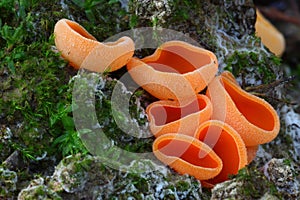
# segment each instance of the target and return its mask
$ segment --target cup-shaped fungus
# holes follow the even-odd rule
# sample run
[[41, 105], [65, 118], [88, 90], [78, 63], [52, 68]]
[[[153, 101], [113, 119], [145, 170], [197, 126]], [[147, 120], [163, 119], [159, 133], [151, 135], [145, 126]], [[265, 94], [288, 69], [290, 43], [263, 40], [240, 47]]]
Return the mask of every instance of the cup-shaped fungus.
[[237, 174], [238, 170], [246, 166], [247, 162], [247, 151], [244, 143], [242, 139], [238, 133], [231, 127], [227, 124], [223, 122], [216, 120], [211, 120], [203, 123], [196, 132], [194, 137], [202, 142], [206, 144], [221, 158], [223, 165], [221, 172], [214, 178], [209, 180], [205, 180], [205, 185], [209, 186], [213, 186], [217, 183], [227, 180], [229, 175]]
[[211, 100], [213, 108], [213, 113], [211, 118], [225, 122], [235, 129], [241, 136], [247, 146], [255, 146], [272, 141], [277, 135], [279, 133], [280, 125], [279, 117], [273, 107], [269, 103], [262, 99], [245, 91], [240, 87], [231, 79], [227, 76], [221, 76], [216, 77], [209, 85], [207, 91], [207, 95]]
[[151, 55], [142, 59], [132, 58], [127, 65], [127, 69], [134, 80], [147, 91], [152, 95], [160, 99], [170, 99], [174, 100], [184, 98], [188, 98], [203, 90], [214, 77], [218, 68], [218, 64], [216, 56], [212, 52], [185, 42], [179, 41], [169, 41], [164, 43]]
[[212, 112], [212, 106], [210, 100], [204, 95], [199, 94], [194, 96], [196, 97], [188, 101], [177, 101], [163, 100], [157, 101], [149, 105], [146, 110], [148, 116], [149, 122], [149, 126], [152, 133], [157, 137], [163, 134], [170, 133], [177, 133], [179, 132], [188, 135], [193, 136], [195, 132], [201, 123], [210, 119]]
[[55, 44], [57, 48], [61, 53], [62, 57], [69, 61], [70, 65], [76, 69], [83, 68], [93, 71], [97, 72], [110, 71], [114, 71], [126, 65], [127, 63], [133, 55], [134, 51], [134, 43], [131, 38], [125, 36], [121, 38], [114, 42], [101, 43], [85, 29], [79, 24], [73, 21], [66, 19], [60, 19], [55, 25], [54, 31], [55, 39]]
[[256, 31], [256, 35], [261, 38], [262, 43], [272, 52], [276, 55], [280, 57], [283, 53], [285, 49], [285, 40], [283, 35], [266, 19], [265, 18], [257, 8], [256, 10], [256, 14], [257, 16], [255, 26]]
[[165, 164], [169, 166], [181, 174], [189, 174], [195, 177], [200, 180], [205, 180], [213, 178], [219, 174], [223, 166], [221, 160], [213, 150], [209, 146], [190, 136], [182, 134], [164, 134], [154, 140], [153, 146], [153, 152], [156, 157]]

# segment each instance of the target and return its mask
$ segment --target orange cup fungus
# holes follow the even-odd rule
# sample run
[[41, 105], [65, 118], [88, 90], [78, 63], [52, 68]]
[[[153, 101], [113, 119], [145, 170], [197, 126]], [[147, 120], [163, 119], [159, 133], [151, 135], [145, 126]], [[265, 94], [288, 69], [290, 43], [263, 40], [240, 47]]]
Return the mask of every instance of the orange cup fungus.
[[157, 101], [151, 104], [147, 107], [146, 112], [148, 116], [150, 129], [156, 137], [166, 133], [176, 133], [180, 132], [188, 135], [193, 136], [195, 131], [201, 123], [210, 119], [212, 112], [212, 106], [210, 100], [204, 95], [198, 94], [192, 101], [184, 102], [164, 100]]
[[256, 35], [261, 38], [262, 43], [273, 53], [277, 56], [281, 56], [283, 53], [285, 49], [285, 40], [283, 35], [264, 17], [258, 9], [256, 9], [256, 14], [257, 16], [255, 26], [256, 31]]
[[156, 139], [153, 144], [153, 152], [156, 157], [164, 163], [175, 169], [178, 173], [183, 174], [189, 174], [195, 177], [200, 180], [205, 180], [210, 179], [216, 176], [221, 172], [222, 168], [222, 160], [218, 156], [209, 146], [198, 140], [193, 137], [182, 134], [164, 134], [157, 138]]
[[75, 22], [67, 19], [60, 19], [55, 25], [54, 31], [55, 39], [55, 44], [57, 48], [61, 53], [62, 57], [69, 61], [71, 66], [72, 66], [76, 69], [83, 68], [87, 69], [91, 71], [99, 72], [110, 71], [114, 71], [118, 69], [127, 64], [127, 63], [133, 55], [134, 51], [134, 42], [130, 38], [125, 36], [121, 38], [114, 42], [102, 43], [96, 40], [96, 38], [86, 31], [82, 26]]
[[218, 64], [216, 56], [211, 52], [202, 48], [194, 46], [188, 43], [180, 41], [169, 41], [164, 43], [151, 55], [142, 59], [132, 58], [127, 65], [128, 71], [136, 83], [137, 83], [152, 95], [160, 99], [170, 99], [175, 100], [190, 97], [203, 90], [214, 77], [217, 71]]
[[[181, 103], [178, 101], [159, 100], [149, 105], [146, 110], [148, 116], [150, 129], [156, 138], [153, 144], [153, 151], [155, 155], [159, 160], [168, 165], [180, 174], [189, 174], [199, 179], [204, 187], [212, 188], [216, 184], [227, 180], [229, 175], [237, 174], [239, 170], [251, 162], [255, 157], [259, 145], [273, 140], [278, 134], [280, 127], [280, 122], [277, 114], [273, 107], [264, 100], [250, 94], [243, 90], [230, 72], [226, 71], [219, 76], [216, 76], [209, 84], [207, 89], [206, 96], [210, 99], [210, 103], [205, 99], [203, 95], [197, 94], [198, 103], [194, 100], [187, 101], [189, 97], [184, 102], [190, 103]], [[217, 157], [222, 160], [220, 164]], [[209, 159], [210, 165], [206, 163]], [[212, 105], [212, 110], [208, 107]], [[199, 157], [199, 151], [202, 156]], [[214, 164], [218, 164], [217, 168]]]
[[211, 179], [205, 180], [205, 184], [209, 186], [213, 186], [217, 183], [222, 182], [228, 179], [228, 175], [233, 175], [238, 173], [238, 170], [244, 167], [248, 164], [247, 157], [247, 150], [245, 145], [242, 139], [238, 133], [231, 127], [227, 124], [223, 122], [215, 120], [212, 120], [202, 123], [196, 132], [194, 137], [200, 141], [206, 144], [221, 158], [223, 166], [219, 174]]
[[269, 142], [275, 138], [279, 132], [280, 126], [279, 118], [276, 112], [272, 106], [264, 100], [245, 91], [230, 79], [226, 76], [221, 76], [216, 77], [209, 85], [207, 91], [207, 96], [211, 99], [213, 107], [213, 112], [212, 119], [220, 120], [225, 122], [235, 129], [241, 136], [247, 146], [255, 146]]

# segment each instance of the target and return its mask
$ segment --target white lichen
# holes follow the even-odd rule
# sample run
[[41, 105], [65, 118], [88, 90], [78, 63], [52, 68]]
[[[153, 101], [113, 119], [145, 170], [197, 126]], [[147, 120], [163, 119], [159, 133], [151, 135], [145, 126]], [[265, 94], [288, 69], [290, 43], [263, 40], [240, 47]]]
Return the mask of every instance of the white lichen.
[[31, 181], [27, 188], [22, 189], [18, 195], [18, 200], [37, 199], [49, 199], [62, 200], [62, 198], [54, 191], [44, 184], [44, 180], [43, 178], [39, 178]]
[[171, 15], [172, 14], [171, 9], [171, 0], [152, 0], [154, 1], [148, 0], [136, 0], [132, 2], [134, 3], [136, 8], [134, 13], [142, 19], [146, 19], [151, 21], [153, 25], [153, 27], [160, 26], [160, 25], [166, 23], [165, 19]]
[[278, 191], [282, 192], [292, 197], [300, 197], [300, 185], [299, 181], [294, 177], [296, 177], [295, 172], [296, 172], [293, 165], [291, 164], [287, 164], [284, 159], [277, 159], [273, 158], [267, 163], [266, 164], [263, 169], [264, 174], [268, 179], [274, 183]]
[[[62, 162], [57, 166], [55, 171], [53, 175], [54, 179], [60, 184], [63, 190], [69, 193], [72, 193], [80, 191], [83, 189], [87, 180], [87, 172], [83, 170], [78, 170], [76, 165], [80, 164], [81, 160], [77, 162], [73, 162], [66, 164]], [[70, 155], [69, 158], [71, 158]]]
[[16, 191], [17, 187], [16, 186], [18, 179], [17, 173], [13, 171], [6, 169], [2, 167], [0, 167], [0, 191], [2, 195], [11, 193], [12, 192]]
[[284, 122], [284, 133], [289, 135], [291, 138], [292, 139], [293, 151], [291, 152], [294, 160], [299, 161], [300, 155], [300, 114], [295, 112], [295, 111], [293, 108], [293, 107], [285, 105], [286, 106], [283, 106], [280, 112], [282, 117], [282, 121]]

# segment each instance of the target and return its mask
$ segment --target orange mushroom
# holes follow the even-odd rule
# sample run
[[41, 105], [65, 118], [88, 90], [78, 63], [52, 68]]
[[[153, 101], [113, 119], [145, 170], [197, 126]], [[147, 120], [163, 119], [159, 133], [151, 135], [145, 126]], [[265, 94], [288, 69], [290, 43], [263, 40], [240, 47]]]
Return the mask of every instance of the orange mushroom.
[[73, 21], [66, 19], [60, 19], [55, 25], [54, 31], [55, 39], [55, 44], [57, 48], [61, 53], [62, 57], [69, 61], [72, 66], [76, 69], [83, 68], [93, 71], [98, 72], [110, 71], [114, 71], [118, 69], [127, 64], [127, 63], [133, 55], [134, 51], [134, 42], [130, 38], [125, 36], [121, 38], [114, 42], [103, 43], [99, 42], [81, 26], [77, 23]]
[[163, 100], [157, 101], [149, 105], [146, 110], [148, 116], [150, 129], [153, 134], [157, 137], [163, 134], [170, 133], [183, 133], [192, 136], [201, 123], [210, 119], [212, 112], [212, 106], [209, 99], [204, 95], [197, 95], [189, 101], [175, 101]]
[[148, 116], [150, 129], [153, 134], [157, 137], [163, 134], [168, 133], [183, 133], [187, 135], [193, 136], [195, 132], [201, 123], [210, 119], [212, 112], [212, 106], [209, 99], [204, 95], [199, 94], [195, 98], [186, 100], [181, 102], [177, 101], [162, 100], [154, 102], [147, 107], [146, 111]]
[[267, 47], [268, 47], [270, 51], [274, 53], [275, 55], [280, 56], [282, 55], [285, 49], [285, 40], [283, 35], [264, 17], [258, 9], [256, 9], [256, 14], [257, 16], [255, 26], [256, 31], [256, 35], [261, 38], [262, 43]]
[[245, 91], [230, 79], [226, 76], [220, 76], [216, 77], [209, 85], [207, 91], [207, 95], [210, 99], [212, 103], [213, 109], [212, 119], [223, 121], [233, 127], [241, 136], [247, 146], [257, 146], [257, 145], [269, 142], [275, 138], [279, 132], [280, 126], [279, 118], [275, 110], [268, 102]]
[[242, 139], [238, 133], [231, 127], [227, 124], [223, 122], [215, 120], [211, 120], [203, 123], [196, 132], [194, 137], [204, 143], [208, 145], [221, 159], [223, 164], [222, 171], [215, 177], [213, 179], [205, 180], [205, 186], [212, 186], [220, 182], [227, 180], [229, 175], [237, 174], [239, 169], [244, 168], [247, 164], [247, 151], [244, 143]]
[[160, 99], [170, 99], [175, 100], [177, 99], [188, 98], [203, 90], [214, 77], [218, 68], [218, 64], [216, 56], [211, 52], [202, 48], [194, 46], [185, 42], [179, 41], [168, 41], [160, 46], [153, 54], [140, 60], [137, 58], [132, 58], [127, 65], [127, 69], [134, 80], [147, 91], [154, 96]]
[[175, 170], [181, 174], [188, 174], [193, 176], [200, 180], [205, 180], [213, 178], [219, 174], [223, 166], [221, 159], [218, 156], [209, 146], [190, 136], [185, 135], [181, 134], [164, 134], [155, 139], [153, 146], [153, 152], [156, 157], [161, 161]]
[[239, 85], [234, 76], [231, 72], [227, 71], [225, 71], [220, 74], [220, 75], [225, 78], [229, 80], [233, 83], [237, 85], [238, 87]]

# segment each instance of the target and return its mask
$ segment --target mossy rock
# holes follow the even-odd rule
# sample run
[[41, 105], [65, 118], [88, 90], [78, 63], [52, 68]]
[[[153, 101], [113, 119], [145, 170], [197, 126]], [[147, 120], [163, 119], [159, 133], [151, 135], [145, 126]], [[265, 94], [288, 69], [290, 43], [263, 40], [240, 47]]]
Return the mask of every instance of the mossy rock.
[[[17, 187], [7, 185], [13, 193], [3, 193], [3, 198], [14, 196], [23, 188], [21, 194], [33, 198], [39, 197], [64, 199], [75, 198], [100, 197], [105, 198], [130, 197], [150, 199], [165, 198], [173, 199], [180, 198], [209, 198], [210, 192], [201, 188], [199, 182], [192, 177], [182, 176], [167, 168], [166, 173], [158, 172], [146, 174], [131, 173], [127, 174], [107, 167], [99, 157], [90, 156], [82, 142], [72, 120], [72, 78], [78, 73], [64, 61], [54, 47], [53, 29], [56, 22], [62, 18], [73, 19], [82, 25], [100, 41], [102, 41], [115, 34], [131, 28], [150, 26], [157, 30], [161, 27], [179, 31], [188, 35], [203, 47], [217, 54], [220, 65], [220, 72], [226, 69], [232, 71], [243, 88], [268, 100], [276, 108], [281, 109], [281, 101], [285, 96], [285, 92], [282, 88], [285, 79], [280, 67], [280, 59], [276, 57], [264, 47], [259, 39], [254, 36], [255, 8], [252, 1], [232, 1], [198, 0], [188, 1], [170, 0], [164, 1], [132, 0], [127, 4], [122, 1], [80, 1], [73, 0], [58, 1], [20, 1], [8, 0], [0, 2], [0, 35], [0, 98], [1, 162], [14, 152], [20, 152], [23, 166], [16, 171], [18, 179]], [[99, 110], [97, 117], [106, 132], [118, 147], [135, 152], [150, 152], [153, 138], [140, 140], [119, 130], [112, 118], [110, 97], [112, 88], [125, 71], [120, 71], [99, 77], [105, 83], [105, 87], [98, 91], [99, 100], [96, 106]], [[291, 120], [287, 117], [295, 116], [291, 106], [280, 114], [285, 122], [277, 139], [272, 143], [263, 147], [272, 157], [278, 156], [297, 161], [297, 140], [300, 130], [292, 124], [299, 124], [299, 120]], [[131, 104], [132, 114], [141, 126], [146, 123], [145, 118], [139, 116], [144, 113], [143, 106], [155, 99], [141, 89], [134, 94]], [[265, 163], [256, 161], [250, 169], [255, 179], [247, 179], [252, 184], [264, 177], [255, 171]], [[34, 188], [25, 188], [37, 174], [44, 177]], [[48, 180], [46, 176], [51, 176], [55, 166], [63, 157], [65, 157], [56, 168], [55, 175]], [[281, 149], [281, 142], [288, 153], [280, 153]], [[265, 186], [271, 190], [270, 181], [265, 181]], [[147, 56], [151, 51], [144, 51], [140, 56]], [[135, 100], [140, 101], [141, 108], [135, 105]], [[259, 192], [255, 197], [263, 196], [265, 192]], [[0, 180], [8, 180], [3, 173]], [[64, 173], [57, 174], [62, 168]]]

